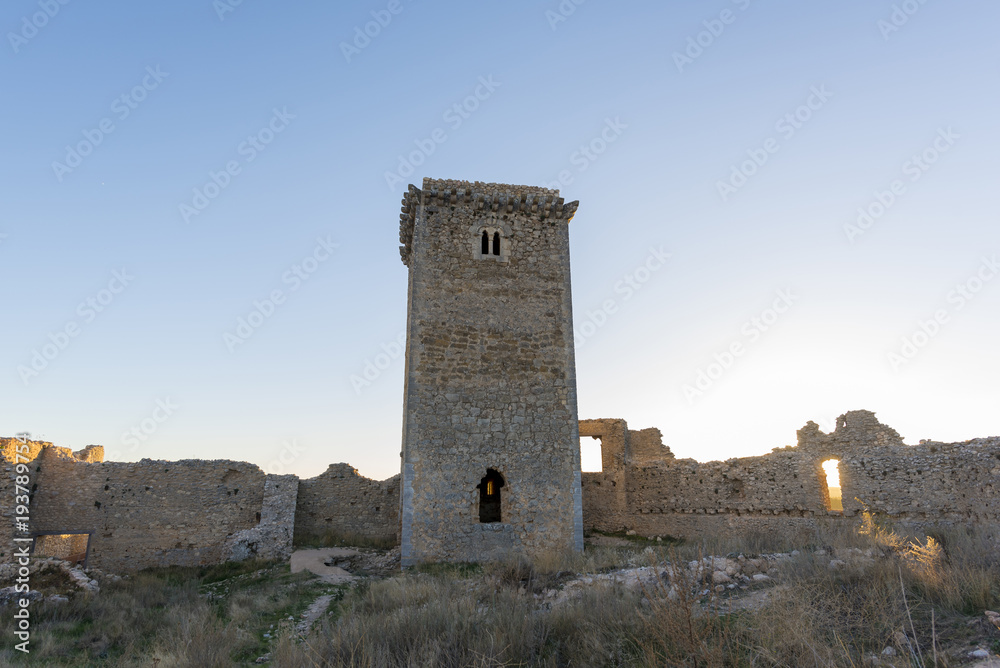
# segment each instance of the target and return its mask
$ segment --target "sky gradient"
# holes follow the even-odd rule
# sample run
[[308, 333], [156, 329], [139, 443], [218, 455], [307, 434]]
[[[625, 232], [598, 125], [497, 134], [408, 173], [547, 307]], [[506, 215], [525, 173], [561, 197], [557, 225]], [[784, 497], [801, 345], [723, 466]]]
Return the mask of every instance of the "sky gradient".
[[250, 461], [269, 471], [312, 476], [341, 460], [378, 479], [399, 471], [407, 272], [398, 255], [398, 211], [405, 185], [429, 177], [556, 187], [581, 207], [570, 225], [580, 418], [624, 417], [632, 428], [659, 427], [675, 455], [703, 461], [759, 454], [790, 443], [809, 419], [828, 431], [839, 413], [868, 408], [907, 439], [959, 440], [1000, 434], [1000, 286], [998, 204], [1000, 5], [984, 1], [797, 1], [428, 3], [415, 0], [287, 5], [260, 0], [114, 4], [14, 0], [0, 9], [3, 137], [0, 141], [0, 301], [6, 321], [0, 336], [0, 436], [27, 432], [64, 447], [104, 444], [108, 459], [229, 459]]

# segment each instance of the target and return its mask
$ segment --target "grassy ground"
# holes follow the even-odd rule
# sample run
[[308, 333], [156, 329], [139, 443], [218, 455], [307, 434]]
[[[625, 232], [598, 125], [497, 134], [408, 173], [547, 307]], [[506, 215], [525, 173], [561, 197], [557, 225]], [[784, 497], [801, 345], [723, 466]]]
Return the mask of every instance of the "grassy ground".
[[[316, 598], [326, 592], [342, 597], [344, 589], [325, 585], [309, 574], [291, 574], [287, 565], [270, 562], [242, 562], [204, 568], [149, 569], [117, 583], [105, 583], [98, 595], [75, 594], [68, 603], [32, 603], [31, 653], [26, 657], [5, 642], [0, 650], [0, 665], [79, 666], [228, 666], [250, 663], [268, 651], [274, 638], [289, 631], [292, 621]], [[0, 636], [13, 639], [14, 621], [6, 608], [0, 614]]]
[[[555, 555], [533, 563], [431, 564], [389, 577], [364, 579], [352, 587], [333, 588], [306, 574], [291, 575], [285, 565], [270, 563], [235, 564], [203, 569], [156, 569], [104, 586], [97, 596], [79, 595], [67, 604], [33, 606], [33, 653], [26, 663], [4, 644], [0, 664], [62, 666], [251, 666], [257, 657], [269, 655], [270, 665], [290, 668], [321, 666], [483, 666], [845, 666], [960, 666], [969, 650], [980, 646], [1000, 654], [1000, 630], [985, 622], [983, 610], [1000, 608], [1000, 549], [987, 532], [949, 531], [912, 541], [872, 521], [861, 527], [819, 535], [811, 545], [783, 546], [767, 536], [739, 536], [697, 544], [618, 536], [619, 544], [590, 547], [581, 555]], [[771, 581], [717, 595], [683, 565], [704, 555], [760, 554], [793, 547], [801, 553], [784, 560]], [[596, 574], [653, 565], [659, 577], [636, 589], [597, 576], [573, 596], [558, 596], [582, 573]], [[329, 608], [305, 639], [296, 637], [290, 622], [325, 592], [334, 595]], [[867, 549], [872, 557], [830, 568], [830, 559], [848, 548]], [[11, 616], [3, 613], [0, 623], [2, 637], [12, 638]], [[737, 599], [747, 604], [728, 608]]]

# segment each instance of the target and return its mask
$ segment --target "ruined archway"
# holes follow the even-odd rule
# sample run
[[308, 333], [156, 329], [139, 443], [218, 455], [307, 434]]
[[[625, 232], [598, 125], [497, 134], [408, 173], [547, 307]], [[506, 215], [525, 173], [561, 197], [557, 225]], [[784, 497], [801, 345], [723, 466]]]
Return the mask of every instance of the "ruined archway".
[[479, 508], [479, 519], [481, 523], [493, 523], [502, 521], [502, 508], [501, 489], [505, 483], [503, 476], [494, 469], [490, 468], [477, 487], [480, 493]]
[[839, 466], [840, 460], [832, 458], [826, 460], [821, 463], [820, 478], [824, 507], [829, 512], [834, 512], [843, 513], [843, 508], [842, 489]]

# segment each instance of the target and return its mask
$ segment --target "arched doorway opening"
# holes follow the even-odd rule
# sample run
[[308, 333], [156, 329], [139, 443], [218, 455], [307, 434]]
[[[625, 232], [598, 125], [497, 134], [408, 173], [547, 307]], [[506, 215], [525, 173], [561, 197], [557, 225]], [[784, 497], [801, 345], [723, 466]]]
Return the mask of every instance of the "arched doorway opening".
[[479, 509], [479, 518], [481, 523], [502, 522], [501, 488], [506, 484], [501, 474], [490, 467], [478, 486], [480, 494]]

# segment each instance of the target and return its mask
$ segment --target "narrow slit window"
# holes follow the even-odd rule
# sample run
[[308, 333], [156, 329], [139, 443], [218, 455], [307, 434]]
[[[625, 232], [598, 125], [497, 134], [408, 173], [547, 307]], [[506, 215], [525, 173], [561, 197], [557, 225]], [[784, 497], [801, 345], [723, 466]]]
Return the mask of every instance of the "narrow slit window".
[[500, 255], [500, 237], [499, 232], [494, 232], [493, 238], [492, 253], [495, 257]]
[[502, 522], [501, 501], [501, 489], [504, 485], [504, 478], [495, 469], [488, 469], [486, 475], [477, 487], [480, 491], [479, 512], [479, 519], [481, 523]]
[[489, 254], [489, 237], [488, 232], [484, 230], [482, 233], [481, 244], [481, 254], [485, 255]]

